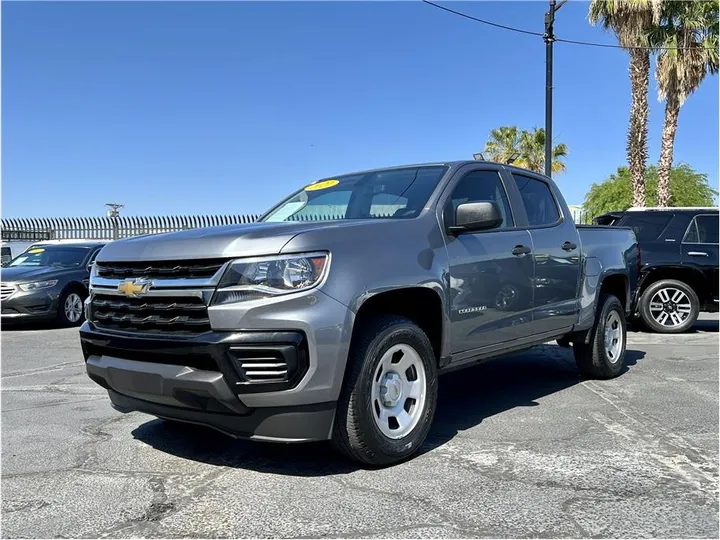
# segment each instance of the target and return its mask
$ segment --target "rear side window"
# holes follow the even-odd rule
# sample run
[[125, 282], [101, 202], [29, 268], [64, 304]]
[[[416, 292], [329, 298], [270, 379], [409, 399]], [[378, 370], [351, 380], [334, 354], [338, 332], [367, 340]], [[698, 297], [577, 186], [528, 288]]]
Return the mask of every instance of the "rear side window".
[[633, 229], [638, 241], [653, 241], [658, 239], [673, 218], [674, 214], [669, 212], [662, 212], [652, 213], [649, 212], [645, 213], [627, 213], [617, 224], [618, 226], [629, 227]]
[[719, 220], [717, 215], [701, 215], [695, 217], [689, 227], [682, 242], [689, 243], [718, 244], [719, 238]]
[[524, 207], [526, 211], [529, 226], [534, 227], [552, 225], [558, 222], [560, 218], [559, 211], [554, 197], [546, 183], [529, 177], [513, 173], [514, 178], [521, 195]]

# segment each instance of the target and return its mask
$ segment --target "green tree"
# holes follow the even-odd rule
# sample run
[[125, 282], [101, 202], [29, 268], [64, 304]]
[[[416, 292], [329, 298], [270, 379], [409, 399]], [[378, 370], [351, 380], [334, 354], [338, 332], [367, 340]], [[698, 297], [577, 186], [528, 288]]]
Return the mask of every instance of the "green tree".
[[[483, 151], [483, 156], [489, 161], [504, 163], [508, 163], [540, 173], [544, 172], [545, 153], [544, 155], [545, 131], [541, 128], [535, 128], [531, 131], [521, 130], [516, 126], [502, 126], [491, 131], [490, 136]], [[564, 161], [568, 153], [567, 145], [559, 142], [552, 150], [552, 169], [554, 173], [564, 172], [566, 168]]]
[[650, 49], [646, 48], [650, 45], [648, 35], [653, 28], [660, 23], [662, 0], [592, 0], [589, 10], [589, 20], [593, 25], [600, 23], [606, 30], [610, 29], [614, 32], [620, 45], [628, 51], [630, 56], [629, 75], [631, 86], [631, 105], [627, 144], [628, 163], [631, 173], [634, 206], [645, 206], [645, 170], [648, 154], [647, 138], [649, 109], [648, 104], [648, 95], [650, 60]]
[[[513, 164], [520, 167], [539, 173], [544, 173], [545, 157], [545, 130], [542, 128], [534, 128], [532, 132], [523, 131], [520, 138], [519, 151], [520, 155]], [[553, 173], [560, 173], [566, 171], [566, 166], [563, 160], [567, 157], [568, 153], [567, 145], [563, 143], [559, 143], [552, 148], [552, 159], [551, 168]]]
[[516, 158], [519, 153], [519, 149], [521, 136], [521, 132], [517, 126], [502, 126], [492, 130], [483, 150], [483, 155], [486, 160], [501, 163], [507, 163]]
[[[631, 175], [628, 167], [621, 167], [604, 182], [598, 184], [593, 183], [585, 198], [583, 209], [588, 215], [593, 217], [611, 211], [621, 211], [633, 206], [633, 193]], [[668, 206], [713, 206], [718, 192], [711, 188], [708, 182], [707, 174], [697, 172], [686, 164], [680, 164], [671, 170], [670, 177], [670, 196]], [[646, 169], [645, 179], [647, 206], [657, 206], [658, 169], [656, 166], [651, 166]]]
[[673, 161], [674, 142], [677, 129], [679, 112], [686, 99], [696, 90], [708, 74], [718, 73], [718, 11], [720, 7], [718, 0], [686, 2], [666, 2], [663, 7], [663, 23], [652, 34], [650, 39], [661, 47], [657, 62], [655, 75], [658, 85], [659, 99], [666, 102], [660, 157], [658, 165], [658, 206], [667, 206], [670, 198], [670, 173]]

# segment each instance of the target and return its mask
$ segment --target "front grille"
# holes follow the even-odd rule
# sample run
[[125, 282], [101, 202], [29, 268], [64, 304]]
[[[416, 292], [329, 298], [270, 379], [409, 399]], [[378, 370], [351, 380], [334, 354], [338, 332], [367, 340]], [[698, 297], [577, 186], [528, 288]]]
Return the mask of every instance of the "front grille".
[[159, 333], [168, 334], [197, 335], [211, 330], [207, 308], [200, 298], [190, 297], [163, 297], [125, 298], [107, 295], [96, 295], [91, 299], [90, 312], [90, 319], [100, 328], [149, 334]]
[[0, 287], [0, 301], [8, 298], [15, 292], [16, 288], [16, 287], [11, 285], [1, 284]]
[[118, 279], [139, 277], [161, 279], [175, 279], [208, 278], [213, 277], [225, 263], [227, 259], [209, 259], [205, 260], [183, 261], [124, 262], [97, 262], [97, 273], [101, 278]]

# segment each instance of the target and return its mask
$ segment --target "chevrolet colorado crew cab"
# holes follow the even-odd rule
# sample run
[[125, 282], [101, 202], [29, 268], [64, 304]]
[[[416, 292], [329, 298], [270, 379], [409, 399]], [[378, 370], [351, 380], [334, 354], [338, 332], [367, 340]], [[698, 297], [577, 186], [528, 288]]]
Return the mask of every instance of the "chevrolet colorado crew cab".
[[564, 199], [550, 178], [509, 166], [477, 160], [377, 169], [324, 179], [303, 187], [268, 211], [256, 223], [199, 229], [118, 240], [103, 247], [93, 266], [80, 339], [89, 377], [107, 390], [113, 407], [122, 412], [139, 411], [165, 419], [206, 425], [236, 437], [285, 442], [328, 440], [349, 458], [371, 465], [390, 465], [414, 454], [426, 438], [434, 416], [440, 374], [552, 340], [572, 348], [580, 372], [591, 378], [613, 378], [625, 370], [626, 318], [638, 274], [636, 238], [631, 229], [599, 226], [575, 227]]

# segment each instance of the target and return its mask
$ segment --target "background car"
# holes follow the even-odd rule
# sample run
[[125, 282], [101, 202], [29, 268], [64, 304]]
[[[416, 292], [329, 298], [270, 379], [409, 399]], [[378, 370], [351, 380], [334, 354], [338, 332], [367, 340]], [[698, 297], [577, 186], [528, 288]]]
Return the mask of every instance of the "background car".
[[635, 231], [640, 249], [641, 273], [633, 307], [634, 314], [651, 330], [661, 333], [680, 333], [689, 330], [694, 324], [700, 312], [717, 312], [719, 299], [718, 290], [718, 259], [719, 211], [718, 207], [684, 208], [632, 208], [626, 211], [607, 213], [594, 219], [595, 224], [630, 227]]
[[105, 242], [78, 241], [47, 244], [36, 244], [2, 267], [1, 273], [0, 294], [2, 323], [23, 320], [56, 320], [61, 326], [75, 326], [81, 324], [84, 316], [83, 303], [88, 294], [89, 268]]

